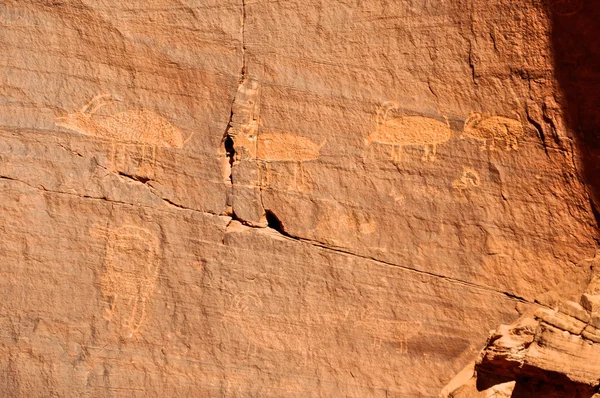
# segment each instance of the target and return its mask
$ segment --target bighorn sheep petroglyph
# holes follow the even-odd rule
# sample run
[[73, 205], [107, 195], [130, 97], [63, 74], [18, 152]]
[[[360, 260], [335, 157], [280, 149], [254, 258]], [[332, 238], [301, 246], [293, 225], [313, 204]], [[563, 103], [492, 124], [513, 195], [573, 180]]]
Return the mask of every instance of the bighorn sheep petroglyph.
[[[271, 162], [288, 162], [294, 164], [294, 181], [293, 185], [297, 190], [299, 186], [304, 186], [304, 175], [303, 162], [315, 160], [319, 158], [321, 149], [326, 143], [325, 139], [319, 144], [307, 138], [288, 133], [272, 132], [267, 132], [258, 134], [258, 128], [249, 129], [243, 130], [233, 136], [234, 143], [239, 146], [246, 148], [249, 158], [264, 164], [266, 179], [265, 185], [269, 185], [270, 181], [270, 168], [269, 166]], [[301, 185], [298, 184], [298, 173], [300, 173], [300, 177]]]
[[435, 160], [437, 145], [444, 143], [451, 139], [453, 135], [448, 120], [444, 123], [436, 119], [417, 115], [409, 116], [403, 116], [390, 119], [388, 115], [390, 111], [400, 108], [400, 103], [393, 101], [387, 101], [382, 104], [377, 111], [376, 118], [376, 127], [374, 132], [366, 138], [365, 143], [369, 146], [372, 142], [392, 146], [392, 153], [391, 158], [394, 162], [400, 160], [402, 148], [406, 146], [424, 146], [424, 153], [423, 160]]
[[495, 140], [505, 141], [505, 148], [507, 151], [511, 149], [518, 150], [518, 144], [517, 138], [524, 135], [524, 128], [519, 114], [517, 113], [518, 120], [500, 116], [494, 116], [483, 119], [480, 112], [472, 112], [465, 121], [463, 133], [460, 138], [473, 138], [483, 143], [481, 150], [489, 149], [490, 150], [495, 150]]
[[[114, 168], [117, 144], [142, 146], [143, 152], [147, 146], [152, 148], [152, 164], [154, 168], [156, 161], [156, 147], [182, 148], [192, 137], [193, 133], [185, 140], [182, 131], [173, 125], [169, 121], [153, 112], [145, 109], [124, 111], [107, 117], [94, 119], [94, 114], [102, 107], [114, 101], [121, 101], [121, 99], [111, 94], [100, 94], [95, 97], [78, 111], [56, 118], [56, 125], [72, 130], [84, 135], [109, 140], [113, 146], [111, 160]], [[142, 152], [142, 160], [145, 158]]]

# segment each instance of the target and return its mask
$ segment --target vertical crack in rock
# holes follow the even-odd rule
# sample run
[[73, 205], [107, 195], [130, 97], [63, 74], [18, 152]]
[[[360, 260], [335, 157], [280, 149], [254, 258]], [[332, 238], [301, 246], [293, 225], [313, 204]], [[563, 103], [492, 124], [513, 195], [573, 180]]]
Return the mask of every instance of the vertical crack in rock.
[[235, 157], [236, 151], [235, 153], [234, 142], [232, 138], [229, 134], [228, 129], [225, 134], [223, 142], [224, 142], [225, 153], [230, 167], [229, 178], [230, 184], [233, 185], [233, 165]]
[[[241, 4], [242, 8], [241, 23], [241, 48], [242, 56], [240, 73], [239, 74], [238, 85], [231, 104], [229, 119], [225, 131], [222, 142], [224, 146], [226, 155], [229, 159], [230, 166], [233, 166], [235, 153], [233, 137], [231, 136], [230, 131], [233, 125], [234, 112], [234, 108], [238, 92], [246, 79], [245, 36], [245, 21], [246, 17], [245, 4], [245, 0], [242, 0]], [[233, 170], [231, 167], [229, 179], [233, 184]]]
[[[246, 7], [245, 0], [241, 0], [241, 23], [240, 27], [241, 45], [241, 63], [237, 87], [231, 103], [229, 119], [225, 131], [222, 142], [229, 165], [229, 181], [231, 188], [231, 202], [232, 206], [231, 215], [232, 219], [249, 226], [254, 226], [253, 224], [246, 221], [235, 212], [234, 207], [236, 193], [234, 189], [234, 165], [236, 162], [236, 157], [235, 138], [238, 134], [240, 129], [240, 122], [243, 118], [247, 92], [246, 85], [248, 81], [247, 70], [245, 34], [246, 12]], [[262, 204], [262, 192], [260, 198]]]
[[468, 61], [469, 67], [471, 71], [471, 76], [473, 83], [476, 87], [478, 86], [476, 73], [474, 59], [474, 46], [473, 42], [476, 40], [475, 27], [475, 14], [474, 16], [475, 11], [473, 6], [471, 6], [470, 15], [470, 30], [471, 36], [469, 39], [469, 46]]
[[526, 112], [526, 116], [528, 121], [535, 129], [538, 135], [547, 158], [550, 159], [550, 154], [549, 154], [547, 145], [546, 136], [543, 130], [543, 126], [538, 121], [533, 118], [528, 109], [527, 108]]

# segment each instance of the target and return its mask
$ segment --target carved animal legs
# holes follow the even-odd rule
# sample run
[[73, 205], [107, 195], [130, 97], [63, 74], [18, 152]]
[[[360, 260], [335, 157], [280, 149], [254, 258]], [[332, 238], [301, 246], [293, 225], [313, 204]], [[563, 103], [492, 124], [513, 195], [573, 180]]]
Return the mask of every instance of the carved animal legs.
[[[270, 184], [270, 171], [269, 162], [267, 161], [260, 161], [258, 160], [256, 161], [258, 178], [257, 177], [258, 182], [258, 186], [261, 188], [265, 188], [269, 186]], [[264, 174], [262, 171], [263, 165], [264, 167]]]
[[265, 184], [263, 185], [265, 188], [269, 186], [270, 184], [270, 169], [269, 162], [266, 162], [264, 163], [265, 167]]
[[393, 163], [395, 163], [401, 160], [401, 156], [402, 146], [400, 145], [392, 145], [392, 149], [391, 158]]
[[305, 186], [305, 179], [303, 163], [302, 162], [298, 162], [297, 166], [300, 172], [300, 181], [301, 185], [298, 187], [300, 191], [303, 191]]
[[375, 350], [380, 350], [382, 346], [382, 339], [378, 337], [373, 336], [372, 345]]
[[111, 171], [116, 172], [117, 172], [116, 159], [117, 143], [115, 139], [114, 141], [113, 139], [112, 144], [111, 160], [110, 167]]
[[436, 146], [434, 143], [431, 147], [429, 145], [425, 145], [424, 148], [424, 154], [422, 159], [423, 161], [427, 161], [429, 160], [433, 162], [435, 159], [437, 151]]
[[139, 168], [141, 169], [143, 166], [145, 157], [145, 153], [146, 145], [142, 145], [142, 152], [139, 164], [138, 165]]
[[399, 341], [399, 350], [398, 350], [400, 354], [404, 354], [408, 353], [408, 343], [406, 338], [404, 338]]
[[153, 176], [154, 176], [156, 169], [156, 154], [157, 148], [158, 147], [154, 146], [152, 148], [152, 172]]
[[484, 142], [481, 148], [479, 149], [482, 151], [488, 150], [491, 151], [496, 151], [497, 149], [495, 145], [495, 138], [493, 138], [489, 140], [488, 139], [484, 139], [483, 142]]

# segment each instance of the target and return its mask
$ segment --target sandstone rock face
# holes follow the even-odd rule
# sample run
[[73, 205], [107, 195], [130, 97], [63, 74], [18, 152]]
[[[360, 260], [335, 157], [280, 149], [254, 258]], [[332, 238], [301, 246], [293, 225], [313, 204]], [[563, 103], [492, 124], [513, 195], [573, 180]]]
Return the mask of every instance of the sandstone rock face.
[[[570, 106], [574, 97], [589, 101], [595, 97], [582, 95], [584, 74], [565, 74], [567, 45], [569, 20], [588, 24], [595, 6], [579, 1], [459, 1], [373, 0], [357, 1], [132, 0], [4, 0], [0, 6], [0, 288], [0, 388], [8, 397], [323, 396], [388, 397], [436, 396], [442, 387], [476, 355], [492, 326], [513, 321], [536, 300], [549, 305], [582, 292], [591, 279], [589, 262], [596, 250], [599, 228], [594, 215], [594, 124], [586, 119], [582, 132]], [[560, 313], [545, 313], [579, 331], [594, 298]], [[600, 335], [600, 323], [564, 344], [579, 346]], [[559, 335], [555, 323], [549, 322], [543, 336]]]
[[[585, 309], [575, 302], [565, 301], [558, 311], [539, 307], [533, 314], [526, 315], [511, 325], [503, 325], [491, 333], [486, 346], [480, 355], [475, 365], [469, 365], [454, 378], [442, 391], [440, 398], [493, 397], [507, 396], [514, 397], [542, 396], [547, 397], [572, 397], [591, 398], [600, 387], [600, 368], [597, 359], [600, 354], [600, 333], [596, 326], [599, 313]], [[588, 302], [591, 297], [598, 299], [598, 295], [582, 294], [581, 302]]]

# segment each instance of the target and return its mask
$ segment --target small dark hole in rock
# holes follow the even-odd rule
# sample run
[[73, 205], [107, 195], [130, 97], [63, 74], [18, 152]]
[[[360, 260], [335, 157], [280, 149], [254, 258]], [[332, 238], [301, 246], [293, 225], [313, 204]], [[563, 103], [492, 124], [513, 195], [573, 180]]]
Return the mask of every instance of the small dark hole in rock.
[[272, 211], [268, 210], [265, 211], [266, 215], [267, 223], [268, 227], [273, 229], [284, 235], [286, 235], [282, 222], [279, 219]]
[[233, 139], [228, 135], [226, 137], [224, 141], [224, 145], [226, 153], [226, 155], [229, 159], [229, 164], [232, 166], [234, 162], [235, 152]]

